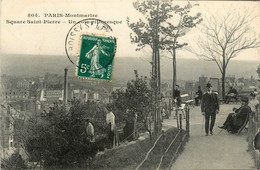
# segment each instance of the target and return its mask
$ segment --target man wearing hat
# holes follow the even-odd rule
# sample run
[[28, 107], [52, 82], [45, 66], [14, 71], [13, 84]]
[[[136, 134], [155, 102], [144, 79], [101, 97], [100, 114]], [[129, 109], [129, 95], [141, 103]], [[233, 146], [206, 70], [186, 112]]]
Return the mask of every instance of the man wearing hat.
[[248, 105], [249, 100], [248, 97], [242, 97], [241, 100], [241, 107], [234, 112], [236, 113], [230, 113], [227, 118], [225, 122], [224, 121], [223, 126], [219, 127], [219, 128], [227, 130], [229, 132], [233, 133], [237, 133], [238, 131], [244, 123], [247, 118], [248, 114], [251, 112], [251, 108]]
[[[218, 99], [217, 94], [212, 92], [212, 85], [209, 83], [207, 83], [206, 88], [207, 86], [207, 91], [204, 95], [203, 93], [201, 104], [201, 111], [203, 116], [205, 116], [205, 128], [206, 136], [208, 136], [210, 130], [210, 134], [213, 135], [213, 128], [215, 123], [216, 115], [219, 111], [219, 103]], [[210, 127], [209, 124], [209, 120], [210, 122]]]

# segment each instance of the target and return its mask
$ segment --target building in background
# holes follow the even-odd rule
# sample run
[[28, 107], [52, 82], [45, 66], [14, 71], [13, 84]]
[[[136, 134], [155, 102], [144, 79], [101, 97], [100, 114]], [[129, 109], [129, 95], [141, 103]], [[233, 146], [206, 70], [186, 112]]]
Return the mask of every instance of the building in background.
[[212, 91], [216, 93], [217, 93], [219, 98], [222, 98], [221, 87], [220, 86], [220, 82], [218, 78], [210, 78], [210, 80], [209, 80], [212, 86]]
[[59, 74], [54, 74], [46, 73], [43, 80], [43, 87], [46, 89], [54, 90], [61, 89], [63, 85], [63, 79], [64, 79], [63, 77], [58, 75]]
[[17, 88], [28, 89], [30, 88], [31, 82], [27, 81], [29, 80], [23, 79], [18, 81], [17, 82]]
[[1, 89], [1, 99], [9, 102], [12, 101], [14, 101], [24, 99], [24, 100], [29, 98], [29, 91], [25, 89]]
[[205, 92], [206, 90], [206, 84], [207, 84], [209, 80], [208, 77], [202, 76], [200, 77], [199, 78], [199, 86], [200, 86], [202, 91]]

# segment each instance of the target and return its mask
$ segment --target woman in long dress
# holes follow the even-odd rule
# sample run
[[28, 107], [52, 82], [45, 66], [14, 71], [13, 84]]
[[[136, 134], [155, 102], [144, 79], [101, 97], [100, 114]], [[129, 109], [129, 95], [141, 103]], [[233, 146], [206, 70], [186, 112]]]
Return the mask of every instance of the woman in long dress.
[[97, 41], [97, 44], [93, 46], [93, 48], [88, 52], [87, 52], [85, 56], [88, 58], [91, 58], [90, 69], [91, 70], [87, 71], [93, 75], [90, 76], [101, 75], [101, 79], [103, 77], [105, 72], [106, 72], [106, 69], [102, 67], [99, 63], [100, 54], [102, 53], [103, 54], [107, 56], [111, 56], [110, 55], [106, 53], [103, 49], [104, 48], [109, 48], [105, 46], [101, 46], [101, 41], [99, 38]]

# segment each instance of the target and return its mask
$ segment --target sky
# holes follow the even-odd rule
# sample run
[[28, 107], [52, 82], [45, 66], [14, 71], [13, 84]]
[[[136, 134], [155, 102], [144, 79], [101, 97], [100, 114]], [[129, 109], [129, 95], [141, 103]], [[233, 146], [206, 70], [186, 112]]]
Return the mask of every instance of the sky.
[[[117, 50], [116, 57], [150, 57], [152, 52], [150, 48], [146, 48], [140, 51], [136, 51], [136, 44], [132, 44], [129, 35], [131, 31], [126, 22], [127, 16], [133, 22], [142, 17], [142, 16], [139, 12], [135, 10], [132, 4], [133, 1], [113, 0], [91, 0], [87, 1], [77, 0], [72, 1], [64, 0], [63, 1], [57, 0], [37, 0], [39, 1], [27, 0], [22, 1], [18, 0], [3, 0], [1, 4], [1, 51], [2, 55], [9, 54], [14, 54], [37, 55], [43, 57], [47, 55], [51, 55], [55, 56], [66, 55], [64, 46], [67, 33], [73, 24], [68, 23], [68, 20], [78, 21], [83, 19], [86, 17], [48, 17], [44, 15], [65, 13], [76, 14], [90, 14], [97, 15], [97, 18], [106, 21], [122, 21], [122, 24], [110, 24], [114, 34], [117, 38]], [[194, 12], [201, 12], [204, 17], [211, 13], [220, 15], [230, 10], [237, 10], [242, 12], [249, 10], [255, 18], [251, 25], [257, 33], [256, 35], [260, 38], [260, 2], [254, 1], [212, 1], [192, 1], [192, 3], [198, 3], [199, 7], [194, 7]], [[260, 48], [243, 51], [237, 58], [240, 60], [253, 60], [260, 61]], [[191, 45], [194, 43], [199, 33], [197, 29], [192, 30], [181, 41], [187, 41]], [[43, 20], [60, 21], [62, 24], [28, 24], [26, 20]], [[190, 58], [196, 58], [196, 56], [184, 50], [180, 50], [176, 53], [180, 56]], [[25, 21], [27, 24], [11, 24], [6, 20], [13, 21]], [[187, 3], [187, 1], [174, 1], [173, 3], [183, 5]], [[39, 17], [28, 17], [28, 14], [37, 14]], [[162, 54], [168, 56], [170, 55], [166, 52]]]

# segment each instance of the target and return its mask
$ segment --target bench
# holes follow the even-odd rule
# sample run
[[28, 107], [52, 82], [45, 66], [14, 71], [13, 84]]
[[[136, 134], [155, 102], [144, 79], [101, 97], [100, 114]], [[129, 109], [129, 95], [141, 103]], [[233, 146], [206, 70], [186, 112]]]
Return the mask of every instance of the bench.
[[224, 102], [230, 103], [228, 102], [233, 102], [238, 103], [239, 101], [238, 94], [236, 93], [229, 93], [231, 94], [227, 94], [226, 99], [227, 97], [227, 101]]
[[189, 105], [195, 106], [194, 105], [194, 100], [187, 99], [189, 98], [189, 95], [187, 94], [183, 94], [179, 97], [181, 97], [181, 102], [182, 100], [181, 106], [177, 108], [176, 113], [176, 115], [179, 110], [180, 112], [181, 110], [184, 120], [186, 116], [185, 111], [185, 107]]
[[189, 95], [187, 94], [183, 94], [182, 96], [181, 94], [182, 103], [184, 103], [186, 105], [190, 105], [194, 107], [194, 99], [189, 99]]
[[246, 126], [248, 124], [249, 120], [250, 113], [248, 113], [246, 119], [243, 124], [239, 129], [237, 133], [238, 134], [240, 134], [243, 129], [247, 129]]

